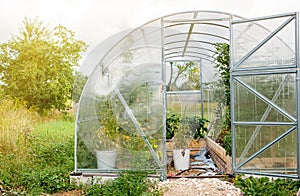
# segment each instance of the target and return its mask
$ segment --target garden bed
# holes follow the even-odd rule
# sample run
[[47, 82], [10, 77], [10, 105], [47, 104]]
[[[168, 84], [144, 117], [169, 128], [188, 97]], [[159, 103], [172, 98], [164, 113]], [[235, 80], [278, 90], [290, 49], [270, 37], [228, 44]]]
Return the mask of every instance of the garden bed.
[[[189, 169], [182, 171], [178, 171], [174, 169], [172, 151], [175, 147], [174, 141], [167, 142], [167, 150], [168, 172], [168, 178], [187, 177], [193, 177], [210, 176], [223, 177], [223, 174], [232, 174], [232, 165], [231, 157], [227, 155], [225, 149], [208, 137], [205, 139], [201, 139], [197, 141], [193, 140], [189, 145], [188, 148], [191, 150], [190, 167]], [[203, 160], [201, 159], [197, 159], [198, 155], [204, 156], [205, 155], [207, 159]], [[210, 160], [211, 157], [213, 163], [208, 163]], [[216, 167], [212, 166], [211, 164], [218, 166]]]

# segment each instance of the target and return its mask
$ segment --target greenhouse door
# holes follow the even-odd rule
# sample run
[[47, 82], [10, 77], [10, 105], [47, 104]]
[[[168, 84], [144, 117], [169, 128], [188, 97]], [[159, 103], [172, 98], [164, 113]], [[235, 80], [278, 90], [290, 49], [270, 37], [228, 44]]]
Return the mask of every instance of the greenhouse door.
[[300, 73], [299, 66], [299, 40], [298, 13], [285, 14], [267, 17], [243, 20], [235, 20], [231, 21], [231, 42], [231, 106], [232, 128], [232, 142], [233, 172], [238, 173], [253, 174], [293, 178], [299, 178], [299, 145], [300, 141], [299, 126], [299, 120], [300, 115], [299, 104]]

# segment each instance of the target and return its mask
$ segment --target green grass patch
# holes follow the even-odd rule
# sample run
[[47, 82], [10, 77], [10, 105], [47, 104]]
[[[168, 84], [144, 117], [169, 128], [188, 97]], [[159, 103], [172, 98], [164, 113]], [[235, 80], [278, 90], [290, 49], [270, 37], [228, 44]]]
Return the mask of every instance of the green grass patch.
[[73, 190], [75, 186], [70, 184], [69, 177], [70, 172], [72, 172], [74, 168], [74, 121], [68, 121], [60, 120], [57, 121], [42, 123], [36, 125], [28, 138], [27, 144], [24, 147], [23, 154], [20, 154], [12, 152], [4, 156], [0, 154], [0, 184], [7, 194], [22, 194], [39, 195], [43, 193], [52, 194], [61, 191]]

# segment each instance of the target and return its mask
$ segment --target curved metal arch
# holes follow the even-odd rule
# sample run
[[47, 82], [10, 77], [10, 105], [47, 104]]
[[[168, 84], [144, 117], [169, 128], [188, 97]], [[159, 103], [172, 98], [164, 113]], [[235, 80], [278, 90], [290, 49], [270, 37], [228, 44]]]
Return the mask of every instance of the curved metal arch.
[[[192, 42], [197, 43], [197, 42], [210, 45], [213, 45], [214, 43], [206, 41], [200, 40], [191, 40], [188, 42]], [[174, 41], [165, 43], [163, 44], [168, 45], [178, 43], [184, 42], [185, 44], [186, 40], [180, 40], [178, 41]]]
[[[214, 34], [209, 33], [197, 32], [192, 32], [191, 35], [203, 35], [210, 36], [222, 39], [228, 41], [229, 41], [229, 38], [228, 38]], [[177, 34], [172, 34], [164, 36], [164, 38], [173, 37], [180, 35], [188, 35], [188, 33], [175, 33]]]
[[[209, 58], [213, 58], [211, 59], [216, 60], [216, 58], [214, 57], [203, 53], [190, 51], [187, 51], [184, 53], [189, 54], [197, 54], [205, 56]], [[173, 54], [178, 54], [183, 52], [173, 52], [171, 53], [165, 54], [165, 57], [169, 56]], [[183, 57], [182, 54], [181, 56]], [[198, 57], [201, 58], [203, 57]]]
[[204, 25], [215, 26], [227, 29], [229, 29], [229, 26], [227, 26], [215, 23], [203, 22], [195, 23], [197, 22], [181, 22], [183, 23], [179, 23], [166, 26], [163, 28], [169, 28], [177, 26], [186, 25], [196, 24], [199, 25]]
[[226, 12], [219, 11], [207, 10], [193, 10], [189, 11], [185, 11], [169, 14], [164, 16], [165, 18], [173, 16], [186, 14], [191, 13], [202, 13], [217, 14], [221, 14], [231, 16], [231, 15], [238, 18], [244, 19], [243, 17], [233, 14]]
[[[213, 57], [215, 53], [211, 54], [210, 54], [205, 50], [188, 50], [186, 51], [191, 53], [192, 52], [201, 54], [205, 54], [206, 56]], [[182, 50], [179, 50], [184, 48], [178, 48], [180, 49], [173, 50], [165, 51], [165, 55], [173, 54], [177, 53], [181, 53], [182, 55]]]
[[[171, 62], [173, 61], [169, 60], [171, 61], [168, 61], [168, 59], [177, 58], [181, 58], [190, 57], [198, 59], [202, 59], [207, 61], [213, 64], [216, 64], [216, 62], [211, 60], [204, 57], [202, 57], [191, 55], [183, 55], [185, 56], [179, 55], [176, 55], [172, 56], [165, 58], [166, 62]], [[190, 61], [192, 60], [186, 59], [186, 61]]]
[[[214, 53], [214, 55], [216, 51], [206, 48], [194, 46], [189, 46], [189, 48], [200, 49], [198, 50], [203, 50]], [[173, 47], [171, 48], [165, 48], [164, 51], [169, 51], [175, 49], [183, 49], [183, 47]]]

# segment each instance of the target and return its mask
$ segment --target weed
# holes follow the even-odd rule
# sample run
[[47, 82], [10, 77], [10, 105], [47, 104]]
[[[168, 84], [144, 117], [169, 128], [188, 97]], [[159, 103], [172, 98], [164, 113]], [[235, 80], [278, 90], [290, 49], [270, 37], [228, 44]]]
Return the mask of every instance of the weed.
[[43, 193], [51, 194], [57, 192], [75, 189], [74, 185], [70, 184], [69, 175], [73, 169], [74, 159], [74, 122], [61, 120], [59, 121], [52, 121], [40, 124], [34, 127], [26, 141], [26, 145], [18, 147], [23, 149], [22, 154], [15, 151], [5, 152], [5, 156], [0, 150], [0, 187], [8, 194], [14, 194], [39, 195]]
[[85, 192], [88, 196], [91, 195], [105, 195], [128, 196], [132, 196], [149, 195], [153, 196], [158, 195], [162, 195], [162, 190], [156, 187], [156, 181], [151, 181], [148, 177], [147, 179], [148, 174], [147, 172], [141, 171], [127, 171], [125, 172], [121, 172], [119, 177], [113, 180], [110, 180], [106, 181], [102, 184], [96, 184], [92, 186], [86, 188]]
[[246, 195], [254, 195], [252, 196], [261, 195], [284, 195], [286, 196], [291, 195], [295, 195], [297, 192], [300, 186], [300, 181], [296, 180], [286, 179], [282, 179], [278, 178], [278, 179], [272, 181], [268, 178], [266, 177], [256, 178], [252, 176], [248, 177], [250, 178], [243, 178], [239, 177], [235, 180], [234, 185], [242, 190], [245, 194]]

